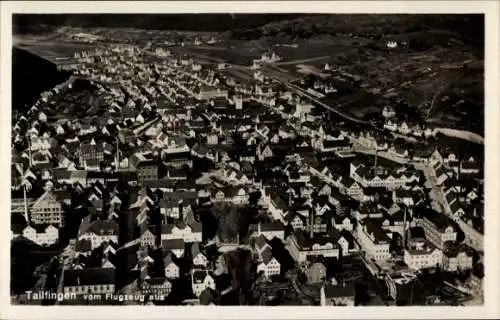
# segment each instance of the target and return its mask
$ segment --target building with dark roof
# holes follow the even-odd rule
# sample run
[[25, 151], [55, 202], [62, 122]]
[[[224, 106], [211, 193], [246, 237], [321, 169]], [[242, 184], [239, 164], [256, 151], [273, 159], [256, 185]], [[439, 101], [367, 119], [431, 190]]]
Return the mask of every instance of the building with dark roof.
[[93, 249], [101, 245], [102, 242], [110, 241], [118, 243], [119, 227], [118, 223], [112, 220], [95, 220], [91, 221], [91, 216], [89, 215], [82, 220], [78, 233], [78, 240], [90, 240]]
[[427, 241], [428, 240], [437, 247], [442, 250], [446, 242], [451, 241], [453, 242], [457, 240], [457, 235], [456, 224], [454, 224], [452, 220], [443, 214], [430, 209], [426, 209], [419, 212], [421, 216], [417, 221], [417, 225], [422, 227], [424, 230]]
[[287, 248], [294, 260], [300, 263], [305, 263], [310, 256], [320, 256], [328, 258], [334, 258], [338, 259], [340, 255], [340, 248], [336, 239], [327, 235], [319, 236], [315, 235], [311, 238], [310, 234], [301, 230], [298, 230], [291, 234], [288, 239]]
[[165, 251], [170, 251], [178, 258], [182, 257], [184, 254], [185, 248], [185, 244], [184, 240], [180, 239], [169, 239], [167, 240], [162, 240], [161, 242], [162, 250]]
[[323, 285], [320, 291], [320, 306], [355, 306], [355, 290], [353, 285], [349, 284], [334, 285], [328, 283]]
[[373, 222], [368, 219], [364, 219], [366, 220], [359, 221], [357, 225], [357, 239], [362, 249], [365, 253], [367, 258], [382, 261], [388, 260], [390, 258], [391, 254], [389, 250], [390, 240], [382, 228]]
[[285, 228], [284, 224], [278, 221], [278, 222], [265, 223], [261, 223], [255, 224], [250, 225], [249, 230], [250, 235], [258, 237], [262, 234], [269, 240], [271, 240], [276, 237], [282, 240], [286, 239], [285, 238]]
[[473, 268], [473, 260], [475, 252], [472, 248], [464, 244], [447, 243], [443, 251], [443, 269], [451, 272], [469, 270]]
[[69, 269], [64, 271], [63, 289], [64, 293], [82, 295], [92, 293], [102, 294], [113, 293], [115, 292], [115, 269], [111, 268], [86, 268], [82, 269]]
[[154, 180], [158, 179], [159, 175], [159, 167], [157, 161], [153, 157], [152, 153], [134, 153], [129, 160], [129, 166], [134, 169], [137, 173], [138, 179], [140, 182], [146, 180]]

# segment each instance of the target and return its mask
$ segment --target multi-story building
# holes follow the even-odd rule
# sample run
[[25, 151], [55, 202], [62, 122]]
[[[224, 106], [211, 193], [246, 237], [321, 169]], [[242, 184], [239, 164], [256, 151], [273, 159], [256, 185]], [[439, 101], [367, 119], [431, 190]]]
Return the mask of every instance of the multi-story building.
[[183, 222], [180, 222], [176, 224], [166, 224], [162, 225], [161, 236], [161, 240], [169, 240], [182, 239], [185, 243], [198, 242], [202, 242], [202, 226], [200, 222], [195, 222], [190, 225]]
[[157, 180], [159, 171], [158, 165], [153, 157], [152, 153], [148, 152], [137, 152], [132, 155], [129, 160], [129, 164], [131, 168], [137, 172], [139, 182], [147, 180]]
[[350, 177], [357, 182], [363, 187], [384, 187], [390, 190], [394, 190], [404, 186], [405, 184], [415, 182], [413, 181], [419, 182], [420, 178], [413, 172], [408, 171], [404, 172], [389, 172], [386, 170], [383, 172], [376, 172], [371, 168], [367, 167], [357, 161], [353, 161], [350, 166]]
[[335, 285], [327, 283], [322, 286], [320, 292], [320, 306], [355, 306], [355, 291], [354, 286], [350, 285]]
[[64, 222], [63, 207], [63, 203], [52, 190], [47, 190], [31, 207], [31, 219], [32, 223], [37, 224], [53, 224], [59, 227], [63, 226]]
[[219, 98], [227, 98], [228, 94], [227, 90], [221, 90], [220, 88], [214, 87], [205, 86], [198, 89], [197, 96], [199, 100], [207, 100]]
[[69, 294], [83, 295], [91, 293], [100, 294], [115, 293], [115, 268], [98, 268], [70, 269], [64, 270], [63, 287], [64, 293]]
[[443, 214], [437, 212], [432, 210], [422, 210], [422, 217], [418, 220], [417, 224], [424, 229], [426, 239], [428, 240], [439, 249], [443, 250], [446, 242], [455, 242], [457, 239], [457, 231], [455, 225], [450, 219]]
[[466, 245], [450, 245], [452, 244], [446, 246], [443, 252], [443, 266], [444, 270], [452, 272], [457, 271], [470, 270], [473, 266], [473, 260], [474, 250]]
[[115, 221], [111, 220], [97, 220], [91, 221], [90, 215], [83, 219], [78, 232], [77, 240], [89, 240], [91, 243], [92, 249], [94, 249], [101, 245], [101, 243], [109, 241], [116, 243], [118, 243], [118, 239], [119, 227]]
[[388, 260], [391, 256], [389, 248], [390, 244], [390, 240], [384, 231], [378, 226], [367, 219], [358, 222], [356, 229], [356, 233], [357, 239], [362, 249], [365, 253], [367, 258], [376, 260], [377, 261], [383, 261]]
[[192, 260], [194, 265], [206, 267], [208, 263], [208, 259], [207, 258], [200, 250], [200, 248], [199, 243], [193, 243], [191, 247], [191, 254]]
[[168, 252], [163, 259], [164, 265], [164, 270], [166, 278], [171, 279], [175, 279], [179, 278], [180, 274], [179, 271], [179, 267], [173, 260], [172, 253]]
[[142, 227], [141, 225], [140, 232], [140, 238], [141, 246], [145, 246], [143, 247], [150, 246], [154, 246], [156, 243], [156, 237], [152, 231], [148, 226], [147, 226]]
[[142, 293], [145, 295], [157, 295], [165, 297], [167, 297], [170, 293], [172, 289], [172, 283], [165, 278], [157, 277], [159, 278], [152, 278], [146, 279], [142, 282], [141, 289]]
[[[17, 213], [24, 214], [25, 212], [25, 203], [23, 198], [12, 198], [11, 201], [11, 214]], [[33, 198], [27, 198], [26, 201], [26, 206], [28, 209], [28, 213], [29, 213], [31, 206], [35, 203], [37, 199]]]
[[442, 265], [443, 257], [443, 252], [430, 243], [425, 242], [421, 242], [416, 244], [416, 245], [404, 250], [404, 261], [408, 266], [410, 268], [416, 270], [434, 267]]
[[265, 276], [268, 277], [280, 274], [281, 270], [281, 266], [279, 262], [273, 256], [271, 249], [268, 247], [266, 248], [260, 252], [259, 257], [259, 262], [257, 268], [257, 273], [259, 273], [263, 271]]
[[294, 233], [287, 238], [287, 243], [286, 247], [295, 261], [302, 264], [307, 261], [308, 256], [322, 256], [326, 258], [334, 258], [338, 259], [340, 255], [340, 247], [335, 241], [326, 237], [311, 237], [300, 230]]
[[104, 158], [104, 149], [102, 145], [100, 144], [91, 143], [89, 144], [83, 144], [80, 146], [79, 159], [81, 165], [84, 165], [89, 162], [97, 162], [97, 163], [101, 162]]

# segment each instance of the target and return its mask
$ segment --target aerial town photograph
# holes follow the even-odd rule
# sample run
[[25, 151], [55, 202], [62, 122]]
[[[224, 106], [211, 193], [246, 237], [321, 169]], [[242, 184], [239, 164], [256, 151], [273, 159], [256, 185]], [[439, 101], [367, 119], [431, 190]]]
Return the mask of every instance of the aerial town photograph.
[[16, 14], [12, 15], [12, 80], [10, 234], [10, 298], [13, 305], [291, 306], [484, 306], [484, 102], [485, 16], [481, 14], [87, 14]]

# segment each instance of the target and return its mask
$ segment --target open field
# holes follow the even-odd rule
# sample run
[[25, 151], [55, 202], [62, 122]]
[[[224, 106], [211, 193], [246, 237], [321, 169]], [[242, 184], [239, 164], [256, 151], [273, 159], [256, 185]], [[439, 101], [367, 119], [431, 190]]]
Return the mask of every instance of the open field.
[[[43, 41], [23, 41], [22, 47], [51, 61], [69, 55], [74, 51], [94, 45], [74, 42], [66, 34], [86, 33], [99, 35], [112, 42], [136, 43], [170, 46], [170, 50], [175, 54], [183, 53], [202, 60], [205, 64], [225, 62], [232, 65], [249, 66], [266, 51], [274, 51], [283, 58], [272, 66], [266, 66], [265, 71], [283, 81], [293, 81], [307, 73], [321, 73], [326, 62], [333, 67], [332, 76], [335, 81], [346, 81], [352, 94], [332, 103], [359, 117], [369, 117], [384, 104], [392, 105], [398, 114], [410, 121], [424, 121], [439, 127], [455, 127], [482, 135], [484, 130], [484, 54], [483, 49], [484, 33], [480, 26], [484, 21], [480, 15], [409, 15], [341, 14], [332, 15], [296, 16], [268, 21], [237, 27], [240, 22], [231, 22], [235, 26], [220, 32], [213, 30], [152, 30], [102, 27], [94, 28], [60, 28], [52, 35], [44, 36]], [[244, 80], [249, 76], [245, 70], [235, 70], [233, 75]], [[386, 41], [397, 41], [397, 47], [388, 49]], [[187, 41], [183, 48], [169, 45], [180, 41]], [[217, 43], [209, 44], [205, 40], [215, 35]], [[204, 40], [202, 44], [197, 46], [193, 44], [195, 38]], [[301, 64], [308, 67], [297, 68]]]
[[57, 64], [67, 58], [72, 58], [74, 53], [80, 51], [93, 49], [97, 48], [95, 44], [87, 44], [79, 42], [64, 41], [58, 41], [57, 39], [30, 37], [22, 36], [24, 37], [14, 37], [13, 44], [18, 47], [41, 57], [56, 64]]

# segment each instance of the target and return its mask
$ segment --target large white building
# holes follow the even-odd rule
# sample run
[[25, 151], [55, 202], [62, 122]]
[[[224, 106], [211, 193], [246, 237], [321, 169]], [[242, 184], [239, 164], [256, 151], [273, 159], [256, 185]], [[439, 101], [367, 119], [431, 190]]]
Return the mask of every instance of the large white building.
[[32, 206], [30, 210], [31, 214], [31, 221], [35, 224], [55, 224], [60, 227], [64, 225], [63, 205], [63, 201], [61, 201], [54, 191], [47, 191], [39, 198], [36, 201]]
[[202, 227], [201, 223], [196, 222], [189, 225], [183, 222], [175, 224], [168, 224], [162, 225], [161, 236], [161, 240], [167, 240], [182, 239], [185, 243], [198, 242], [202, 242]]
[[367, 258], [376, 260], [377, 261], [384, 261], [388, 260], [392, 256], [389, 249], [390, 245], [390, 240], [384, 231], [380, 227], [369, 221], [369, 219], [365, 219], [357, 224], [356, 231], [356, 236], [359, 243]]
[[443, 252], [431, 244], [426, 242], [420, 242], [416, 246], [404, 250], [404, 261], [408, 266], [410, 268], [416, 270], [428, 268], [435, 267], [442, 264], [443, 258]]
[[414, 182], [414, 181], [419, 182], [420, 178], [413, 172], [405, 171], [400, 171], [375, 173], [372, 169], [365, 166], [357, 161], [353, 161], [350, 166], [350, 177], [359, 184], [363, 187], [384, 187], [390, 190], [398, 189], [406, 184]]
[[83, 295], [91, 293], [100, 294], [110, 294], [115, 292], [115, 268], [85, 268], [83, 269], [69, 269], [64, 271], [64, 278], [63, 289], [65, 294], [70, 294]]
[[290, 254], [294, 259], [296, 261], [302, 264], [307, 261], [308, 256], [322, 256], [326, 258], [339, 258], [340, 254], [340, 247], [338, 243], [332, 239], [316, 237], [312, 238], [301, 231], [298, 231], [288, 237], [286, 247]]
[[422, 217], [418, 220], [417, 224], [424, 229], [426, 239], [430, 241], [434, 245], [438, 248], [442, 250], [447, 242], [455, 242], [457, 239], [457, 231], [451, 220], [441, 213], [436, 212], [432, 210], [426, 210], [422, 212]]

